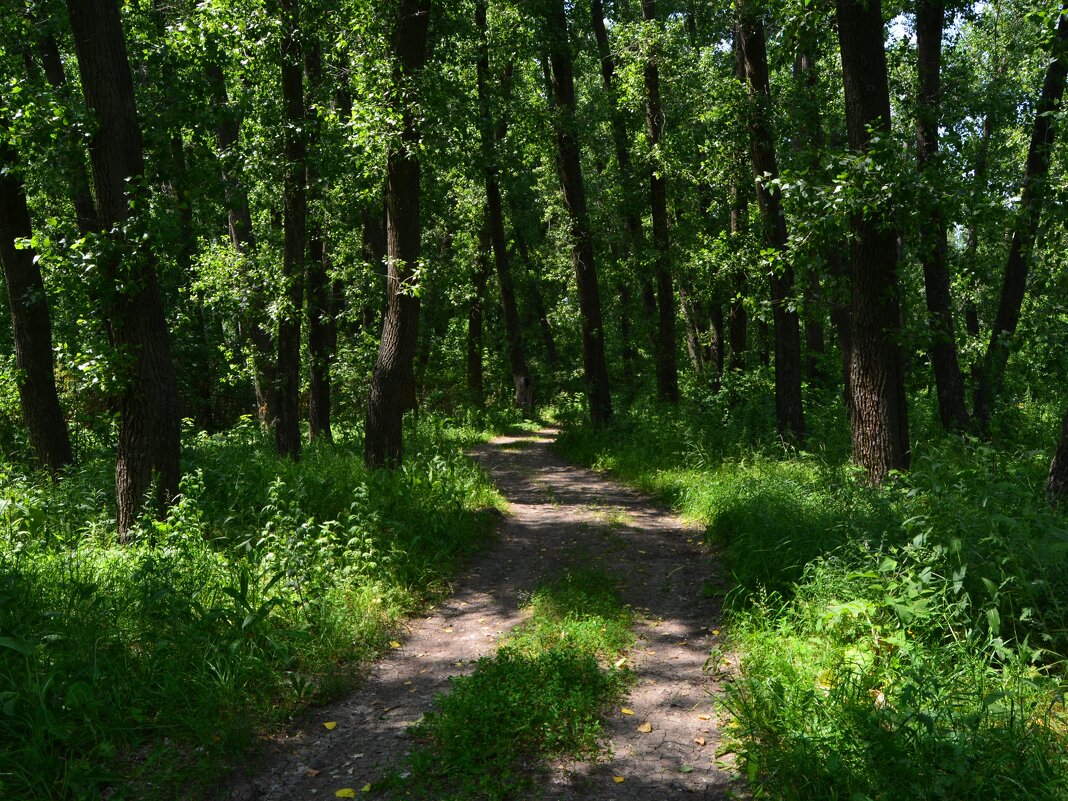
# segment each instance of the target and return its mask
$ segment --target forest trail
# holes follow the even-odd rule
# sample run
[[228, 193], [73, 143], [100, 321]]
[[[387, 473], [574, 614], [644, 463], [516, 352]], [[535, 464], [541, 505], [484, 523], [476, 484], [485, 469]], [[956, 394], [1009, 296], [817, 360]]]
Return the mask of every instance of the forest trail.
[[[634, 608], [637, 642], [627, 657], [638, 678], [624, 703], [633, 716], [614, 709], [605, 722], [611, 756], [598, 762], [564, 762], [552, 766], [543, 779], [543, 798], [600, 801], [635, 799], [717, 799], [727, 797], [731, 776], [715, 766], [719, 727], [712, 701], [719, 688], [702, 669], [718, 638], [718, 605], [701, 592], [709, 577], [709, 559], [698, 530], [644, 498], [588, 470], [568, 464], [551, 452], [552, 429], [536, 433], [500, 437], [471, 452], [510, 503], [509, 513], [500, 524], [499, 541], [479, 555], [452, 594], [424, 616], [411, 619], [399, 646], [369, 668], [368, 681], [349, 698], [314, 713], [292, 737], [275, 741], [261, 773], [231, 784], [233, 801], [304, 801], [334, 797], [337, 789], [361, 787], [380, 778], [388, 767], [401, 763], [413, 743], [406, 729], [431, 708], [435, 695], [449, 690], [448, 677], [472, 672], [476, 659], [493, 653], [500, 637], [524, 619], [519, 606], [531, 591], [569, 570], [597, 567], [621, 579], [622, 600]], [[647, 721], [652, 729], [646, 734], [637, 729]]]

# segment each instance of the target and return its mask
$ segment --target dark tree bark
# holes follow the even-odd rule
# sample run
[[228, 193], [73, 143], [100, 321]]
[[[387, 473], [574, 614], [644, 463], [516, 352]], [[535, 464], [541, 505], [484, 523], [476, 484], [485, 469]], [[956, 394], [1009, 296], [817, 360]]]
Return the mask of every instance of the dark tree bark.
[[1048, 501], [1052, 506], [1057, 507], [1064, 503], [1068, 496], [1068, 412], [1066, 412], [1063, 422], [1058, 443], [1051, 462], [1046, 488]]
[[[654, 243], [656, 256], [655, 269], [657, 288], [658, 327], [657, 344], [657, 375], [658, 395], [663, 402], [678, 403], [679, 397], [676, 345], [676, 313], [673, 283], [667, 201], [667, 183], [663, 171], [654, 163], [650, 175], [650, 200]], [[664, 118], [660, 95], [659, 68], [655, 55], [647, 57], [643, 67], [645, 94], [646, 136], [652, 153], [658, 153], [663, 136]], [[656, 24], [656, 0], [642, 0], [643, 21]]]
[[468, 316], [467, 361], [467, 383], [469, 392], [475, 404], [482, 404], [484, 399], [483, 356], [483, 316], [488, 280], [491, 271], [490, 256], [491, 243], [488, 228], [484, 223], [480, 228], [478, 258], [473, 283], [474, 293], [469, 305]]
[[[883, 208], [869, 208], [851, 217], [852, 307], [851, 387], [850, 412], [854, 461], [865, 469], [872, 483], [882, 482], [892, 470], [907, 470], [909, 462], [907, 403], [899, 339], [900, 327], [897, 270], [897, 237], [890, 212]], [[872, 134], [889, 135], [891, 121], [882, 11], [880, 0], [837, 0], [837, 16], [845, 93], [849, 147], [855, 151], [867, 151]]]
[[[484, 182], [486, 194], [486, 210], [508, 342], [509, 361], [513, 379], [516, 405], [528, 416], [533, 410], [533, 387], [526, 359], [504, 224], [503, 207], [495, 145], [506, 136], [507, 125], [503, 116], [495, 130], [491, 107], [489, 88], [489, 49], [486, 14], [486, 0], [475, 0], [476, 23], [479, 33], [479, 60], [477, 64], [477, 88], [479, 104], [481, 144], [484, 163]], [[510, 80], [510, 69], [504, 75], [505, 91], [507, 96]]]
[[403, 118], [401, 143], [391, 148], [387, 162], [387, 220], [388, 302], [377, 359], [372, 374], [365, 428], [365, 462], [371, 469], [389, 464], [400, 465], [403, 453], [403, 417], [406, 399], [412, 396], [414, 354], [418, 343], [419, 321], [419, 300], [412, 290], [421, 253], [419, 133], [413, 95], [427, 55], [430, 0], [401, 0], [393, 42], [394, 69], [391, 103]]
[[387, 246], [386, 220], [387, 216], [386, 199], [384, 195], [379, 209], [364, 208], [361, 213], [362, 227], [362, 248], [364, 257], [371, 266], [375, 274], [377, 295], [365, 301], [362, 312], [362, 327], [368, 330], [379, 329], [384, 318], [388, 304]]
[[1012, 339], [1015, 333], [1025, 292], [1032, 253], [1046, 191], [1046, 184], [1055, 134], [1054, 123], [1064, 95], [1068, 56], [1068, 3], [1063, 3], [1061, 9], [1053, 49], [1039, 98], [1026, 164], [1020, 205], [1015, 218], [999, 304], [975, 393], [975, 417], [982, 431], [987, 431], [994, 403], [1001, 392]]
[[[248, 195], [240, 176], [240, 169], [234, 156], [239, 137], [239, 124], [236, 111], [230, 105], [223, 72], [212, 50], [205, 62], [205, 73], [212, 97], [213, 110], [216, 117], [215, 138], [220, 157], [220, 169], [228, 218], [228, 225], [232, 246], [238, 255], [250, 257], [256, 249]], [[260, 291], [254, 290], [248, 304], [239, 321], [240, 334], [250, 342], [258, 418], [263, 426], [273, 428], [276, 419], [275, 404], [276, 366], [272, 336], [261, 324], [264, 306]]]
[[107, 314], [112, 324], [116, 347], [127, 360], [128, 368], [119, 401], [119, 424], [116, 472], [117, 524], [120, 538], [124, 540], [136, 519], [149, 488], [155, 483], [156, 503], [162, 508], [177, 495], [180, 476], [180, 426], [176, 379], [154, 256], [135, 232], [141, 222], [130, 215], [131, 201], [143, 208], [143, 154], [132, 81], [118, 6], [115, 0], [68, 0], [68, 9], [87, 107], [100, 123], [89, 145], [101, 231], [112, 240], [99, 261], [106, 285], [115, 289]]
[[[728, 313], [728, 336], [730, 353], [728, 367], [732, 370], [743, 370], [747, 343], [747, 312], [743, 301], [749, 288], [745, 268], [739, 265], [734, 272], [734, 296], [731, 300]], [[746, 183], [742, 176], [746, 171], [744, 149], [738, 148], [734, 154], [729, 192], [730, 196], [730, 232], [736, 253], [741, 247], [748, 217], [748, 195], [744, 188]], [[735, 77], [741, 84], [745, 85], [745, 67], [740, 45], [735, 35], [734, 51], [735, 59]]]
[[[965, 403], [964, 385], [959, 363], [950, 293], [947, 223], [939, 204], [935, 203], [921, 221], [920, 236], [921, 259], [923, 268], [930, 340], [930, 356], [934, 372], [941, 424], [947, 431], [966, 428], [969, 418]], [[917, 114], [917, 161], [921, 177], [926, 177], [932, 170], [938, 157], [938, 132], [941, 98], [940, 74], [945, 8], [944, 0], [919, 0], [916, 9], [917, 58], [919, 91]]]
[[553, 111], [558, 157], [558, 167], [565, 204], [570, 220], [570, 234], [582, 325], [584, 375], [592, 422], [595, 427], [602, 427], [611, 418], [612, 408], [605, 356], [604, 334], [594, 254], [576, 129], [573, 69], [564, 0], [551, 0], [546, 7], [553, 96]]
[[689, 294], [684, 286], [679, 286], [680, 310], [683, 318], [687, 351], [693, 370], [700, 373], [704, 366], [704, 354], [700, 339], [700, 334]]
[[23, 416], [36, 457], [40, 465], [55, 473], [70, 464], [73, 459], [67, 424], [59, 403], [55, 378], [51, 323], [47, 296], [34, 251], [29, 248], [16, 249], [15, 241], [32, 236], [31, 222], [15, 150], [8, 142], [8, 123], [0, 117], [0, 265], [2, 265], [13, 327], [18, 389]]
[[850, 272], [837, 246], [831, 246], [827, 252], [828, 272], [832, 279], [832, 285], [834, 292], [830, 308], [830, 317], [837, 337], [844, 382], [844, 396], [848, 403], [852, 395], [850, 381], [852, 342], [851, 277]]
[[794, 288], [793, 270], [787, 259], [787, 228], [779, 191], [774, 182], [778, 176], [773, 127], [768, 68], [763, 25], [758, 13], [740, 1], [738, 33], [751, 103], [749, 119], [751, 157], [765, 244], [778, 252], [784, 263], [771, 274], [772, 303], [775, 337], [776, 414], [780, 435], [800, 440], [805, 437], [801, 389], [801, 355], [799, 318], [796, 311], [790, 309], [789, 304]]
[[515, 243], [522, 262], [525, 266], [530, 295], [533, 302], [534, 310], [549, 364], [554, 370], [560, 366], [560, 358], [552, 328], [549, 322], [541, 291], [538, 284], [538, 280], [531, 268], [532, 264], [529, 248], [522, 230], [516, 223], [518, 214], [513, 206], [513, 228]]
[[308, 165], [306, 173], [310, 204], [315, 210], [308, 227], [307, 258], [307, 297], [309, 376], [309, 440], [313, 442], [320, 438], [332, 443], [331, 418], [331, 368], [336, 340], [334, 294], [329, 275], [329, 263], [322, 214], [315, 201], [321, 197], [321, 179], [318, 166], [319, 120], [318, 99], [325, 95], [321, 48], [317, 40], [313, 38], [305, 55], [305, 70], [308, 80], [309, 99], [307, 106], [311, 116], [308, 128], [310, 137]]
[[282, 278], [284, 283], [283, 304], [279, 315], [277, 341], [276, 413], [275, 440], [278, 454], [299, 460], [301, 453], [300, 417], [299, 413], [301, 321], [303, 307], [305, 252], [307, 241], [307, 147], [306, 120], [297, 0], [280, 0], [282, 29], [280, 53], [284, 126], [284, 225]]

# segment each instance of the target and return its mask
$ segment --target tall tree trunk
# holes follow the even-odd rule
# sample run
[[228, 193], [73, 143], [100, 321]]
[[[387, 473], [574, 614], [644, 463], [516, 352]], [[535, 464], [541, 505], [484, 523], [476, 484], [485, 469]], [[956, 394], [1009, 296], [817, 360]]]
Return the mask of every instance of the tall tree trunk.
[[120, 539], [125, 539], [138, 514], [148, 490], [155, 483], [157, 504], [162, 508], [178, 494], [180, 474], [180, 426], [176, 379], [154, 256], [136, 232], [143, 222], [129, 216], [132, 205], [143, 209], [143, 154], [132, 80], [117, 0], [68, 0], [68, 9], [87, 107], [99, 123], [89, 147], [101, 230], [113, 240], [100, 262], [105, 283], [116, 291], [108, 312], [117, 348], [129, 364], [119, 402], [119, 424], [116, 475], [117, 524]]
[[[964, 429], [968, 423], [963, 381], [959, 364], [950, 292], [947, 225], [944, 213], [936, 202], [928, 214], [921, 219], [920, 242], [930, 338], [930, 356], [934, 372], [941, 424], [947, 430]], [[941, 99], [940, 74], [945, 8], [944, 0], [919, 0], [916, 10], [917, 59], [919, 92], [917, 114], [917, 162], [922, 179], [934, 170], [938, 154], [938, 131]]]
[[365, 301], [362, 311], [362, 325], [366, 330], [378, 329], [382, 325], [388, 304], [388, 284], [386, 219], [388, 214], [386, 200], [384, 196], [380, 208], [364, 208], [361, 212], [362, 230], [361, 241], [364, 258], [371, 265], [376, 282], [375, 293]]
[[473, 284], [474, 293], [469, 305], [468, 318], [467, 359], [467, 383], [469, 392], [474, 402], [481, 405], [484, 400], [483, 355], [483, 313], [488, 281], [491, 270], [489, 255], [491, 244], [489, 232], [484, 223], [480, 228], [477, 261]]
[[[511, 369], [517, 406], [529, 415], [533, 409], [533, 387], [526, 359], [503, 218], [503, 204], [499, 180], [499, 170], [496, 159], [496, 144], [506, 136], [507, 126], [503, 116], [495, 131], [489, 95], [489, 44], [488, 40], [486, 0], [475, 0], [476, 23], [479, 33], [479, 60], [477, 64], [477, 87], [479, 104], [481, 144], [484, 163], [484, 182], [486, 193], [486, 210], [508, 342], [509, 361]], [[510, 70], [504, 74], [505, 94], [509, 91]]]
[[309, 195], [314, 212], [308, 229], [307, 270], [308, 353], [309, 359], [309, 441], [323, 439], [332, 443], [331, 418], [331, 368], [336, 340], [336, 328], [334, 322], [333, 293], [328, 269], [330, 262], [327, 252], [322, 212], [316, 201], [322, 198], [321, 178], [317, 162], [322, 158], [318, 152], [321, 121], [318, 107], [319, 99], [326, 94], [323, 76], [321, 46], [313, 37], [305, 55], [305, 70], [308, 80], [309, 101], [307, 107], [312, 117], [308, 127], [310, 135], [308, 164], [306, 174]]
[[844, 382], [844, 395], [848, 404], [852, 394], [850, 383], [852, 340], [851, 275], [843, 258], [837, 247], [833, 245], [827, 249], [828, 272], [831, 277], [834, 291], [830, 309], [830, 315], [837, 337]]
[[305, 252], [307, 241], [307, 136], [306, 132], [302, 61], [297, 0], [280, 0], [282, 30], [280, 55], [284, 126], [284, 219], [282, 279], [283, 283], [283, 303], [278, 318], [275, 443], [278, 454], [299, 460], [301, 453], [300, 417], [299, 413], [301, 321], [303, 307]]
[[772, 117], [770, 89], [763, 25], [758, 13], [742, 0], [737, 0], [739, 15], [738, 31], [751, 103], [749, 126], [753, 170], [765, 244], [776, 251], [783, 264], [776, 265], [771, 278], [773, 321], [774, 319], [776, 412], [780, 435], [801, 440], [805, 437], [801, 389], [801, 356], [799, 319], [796, 311], [789, 307], [794, 288], [793, 270], [787, 256], [787, 228], [779, 191], [774, 182], [778, 177]]
[[[730, 302], [728, 314], [728, 337], [730, 353], [728, 364], [729, 370], [738, 371], [743, 369], [747, 344], [747, 312], [743, 302], [748, 290], [746, 273], [743, 265], [739, 264], [734, 268], [734, 294]], [[742, 177], [745, 167], [744, 151], [739, 149], [735, 152], [729, 191], [730, 197], [730, 232], [734, 253], [740, 253], [748, 216], [748, 196], [744, 188], [745, 182]], [[734, 48], [736, 59], [736, 78], [744, 84], [744, 65], [740, 47], [736, 44]]]
[[[899, 340], [900, 324], [897, 271], [897, 237], [888, 208], [870, 208], [852, 215], [852, 341], [850, 371], [850, 412], [854, 461], [865, 469], [872, 483], [882, 482], [892, 470], [906, 470], [909, 464], [907, 402]], [[882, 11], [880, 0], [837, 0], [837, 13], [844, 84], [849, 145], [853, 151], [868, 151], [872, 134], [889, 135], [891, 121]]]
[[1063, 421], [1059, 440], [1051, 462], [1046, 488], [1048, 501], [1053, 506], [1058, 506], [1068, 499], [1068, 412], [1066, 412]]
[[[667, 185], [662, 165], [657, 163], [664, 127], [664, 117], [661, 105], [659, 71], [656, 55], [648, 55], [644, 64], [646, 135], [650, 149], [655, 156], [650, 175], [650, 199], [654, 244], [656, 253], [657, 307], [659, 312], [657, 346], [657, 372], [658, 395], [662, 401], [677, 403], [679, 399], [678, 376], [676, 352], [676, 313], [673, 284], [667, 202]], [[656, 25], [656, 0], [642, 0], [643, 20], [648, 24]]]
[[[619, 110], [619, 100], [615, 77], [615, 60], [611, 50], [605, 23], [605, 14], [602, 0], [591, 0], [590, 4], [592, 25], [600, 62], [602, 81], [611, 109], [610, 119], [617, 165], [620, 176], [622, 203], [621, 215], [624, 227], [624, 250], [634, 255], [640, 254], [643, 248], [637, 184], [635, 180], [628, 140], [626, 122]], [[640, 272], [637, 278], [641, 289], [642, 308], [645, 316], [644, 325], [650, 336], [649, 344], [656, 350], [658, 346], [652, 333], [657, 324], [658, 316], [656, 290], [648, 277]]]
[[576, 128], [573, 68], [564, 0], [551, 0], [546, 7], [556, 134], [558, 165], [565, 205], [570, 219], [570, 232], [581, 319], [585, 383], [593, 425], [600, 428], [611, 418], [612, 407], [605, 355], [604, 336], [596, 269]]
[[[215, 48], [209, 45], [209, 56], [205, 62], [205, 73], [212, 97], [212, 104], [216, 119], [215, 137], [220, 159], [220, 168], [231, 241], [235, 253], [250, 258], [256, 250], [248, 195], [240, 176], [240, 170], [234, 150], [239, 140], [239, 125], [237, 113], [230, 105], [223, 71], [217, 60]], [[251, 359], [259, 420], [266, 428], [273, 428], [276, 419], [275, 404], [276, 367], [274, 361], [274, 345], [271, 335], [260, 322], [264, 306], [259, 289], [254, 289], [247, 308], [242, 314], [238, 324], [241, 334], [251, 345]]]
[[1046, 190], [1046, 182], [1055, 135], [1054, 123], [1061, 105], [1068, 64], [1068, 1], [1062, 4], [1053, 47], [1040, 95], [1027, 158], [1020, 206], [1015, 219], [999, 305], [976, 389], [974, 413], [981, 430], [987, 430], [994, 403], [1001, 392], [1012, 339], [1015, 333], [1025, 292], [1031, 258]]
[[16, 241], [32, 236], [31, 222], [16, 152], [8, 140], [9, 124], [0, 117], [0, 264], [3, 270], [13, 327], [18, 389], [23, 416], [37, 460], [41, 465], [54, 473], [69, 465], [73, 459], [67, 424], [59, 403], [55, 378], [51, 322], [47, 297], [35, 253], [31, 248], [16, 249]]
[[418, 342], [419, 324], [419, 299], [412, 290], [421, 253], [419, 133], [414, 97], [415, 83], [425, 64], [427, 53], [430, 0], [400, 0], [393, 46], [394, 65], [391, 103], [402, 119], [401, 143], [391, 148], [387, 160], [387, 222], [388, 302], [377, 359], [372, 373], [365, 430], [365, 462], [371, 469], [388, 464], [399, 465], [403, 454], [403, 417], [406, 399], [412, 396], [413, 359]]

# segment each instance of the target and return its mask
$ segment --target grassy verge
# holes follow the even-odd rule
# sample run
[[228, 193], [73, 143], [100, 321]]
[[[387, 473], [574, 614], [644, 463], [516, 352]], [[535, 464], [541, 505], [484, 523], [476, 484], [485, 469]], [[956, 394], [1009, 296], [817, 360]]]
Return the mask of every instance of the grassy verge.
[[[1049, 453], [947, 438], [916, 443], [913, 471], [876, 490], [861, 483], [839, 447], [816, 455], [758, 446], [731, 422], [729, 409], [714, 404], [709, 408], [644, 408], [624, 414], [602, 433], [573, 425], [558, 442], [568, 457], [603, 469], [674, 504], [680, 511], [706, 524], [731, 577], [726, 591], [731, 637], [729, 645], [740, 656], [740, 674], [729, 684], [725, 702], [734, 716], [734, 742], [754, 791], [772, 798], [809, 799], [971, 798], [1068, 798], [1068, 725], [1063, 654], [1068, 653], [1068, 538], [1066, 519], [1046, 509], [1041, 490]], [[842, 442], [841, 431], [813, 434], [812, 442]]]
[[243, 754], [258, 732], [276, 725], [301, 708], [327, 699], [353, 684], [359, 664], [383, 649], [397, 620], [444, 586], [449, 575], [488, 535], [493, 522], [479, 510], [498, 501], [484, 475], [461, 456], [459, 447], [483, 436], [478, 426], [449, 426], [425, 417], [411, 430], [403, 469], [368, 474], [356, 434], [340, 429], [338, 444], [309, 447], [300, 463], [276, 459], [270, 441], [252, 424], [186, 443], [183, 496], [166, 521], [145, 524], [133, 545], [116, 546], [110, 520], [111, 467], [103, 454], [57, 484], [7, 468], [0, 480], [0, 797], [15, 799], [197, 797], [225, 763]]
[[453, 678], [451, 693], [438, 697], [435, 708], [416, 728], [417, 747], [407, 768], [373, 790], [391, 790], [392, 796], [440, 801], [479, 799], [494, 801], [526, 798], [541, 765], [553, 757], [594, 758], [601, 752], [603, 735], [601, 717], [606, 707], [620, 699], [630, 679], [627, 671], [613, 666], [621, 652], [633, 643], [630, 613], [619, 604], [611, 580], [601, 573], [585, 572], [568, 576], [534, 593], [529, 604], [530, 618], [507, 638], [494, 656], [480, 659], [473, 674]]

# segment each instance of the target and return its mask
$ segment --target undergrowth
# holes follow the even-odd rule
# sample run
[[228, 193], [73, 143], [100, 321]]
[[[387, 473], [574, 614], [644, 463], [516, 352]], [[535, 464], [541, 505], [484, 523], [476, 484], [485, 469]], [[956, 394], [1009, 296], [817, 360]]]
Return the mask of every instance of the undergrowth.
[[614, 666], [620, 653], [633, 643], [630, 613], [620, 605], [610, 578], [596, 572], [569, 574], [532, 594], [528, 607], [529, 618], [508, 637], [493, 656], [479, 659], [472, 674], [451, 678], [451, 692], [437, 697], [434, 709], [412, 730], [418, 744], [408, 766], [374, 789], [392, 791], [395, 797], [449, 801], [525, 799], [541, 764], [553, 757], [596, 758], [602, 750], [602, 715], [606, 707], [621, 698], [630, 680], [629, 672]]
[[[783, 799], [1068, 799], [1068, 717], [1065, 712], [1065, 656], [1068, 644], [1068, 524], [1044, 503], [1042, 487], [1052, 441], [1043, 449], [1004, 440], [991, 446], [970, 438], [927, 435], [920, 419], [911, 470], [880, 489], [867, 486], [848, 462], [848, 435], [837, 399], [828, 399], [831, 413], [810, 416], [811, 442], [826, 444], [818, 453], [802, 452], [774, 443], [771, 410], [746, 402], [738, 387], [726, 386], [722, 395], [672, 408], [637, 405], [600, 432], [572, 423], [556, 445], [568, 457], [598, 467], [667, 501], [703, 525], [730, 578], [708, 590], [725, 595], [730, 637], [726, 647], [738, 655], [741, 669], [726, 686], [725, 704], [734, 717], [729, 734], [755, 795]], [[1020, 430], [1041, 431], [1034, 419]]]
[[182, 496], [165, 521], [142, 523], [134, 543], [120, 547], [113, 538], [110, 463], [103, 452], [57, 483], [8, 468], [0, 479], [0, 797], [14, 799], [200, 797], [221, 766], [242, 754], [260, 731], [271, 728], [302, 707], [328, 699], [352, 684], [361, 663], [385, 647], [399, 618], [442, 588], [451, 572], [488, 535], [493, 522], [478, 510], [498, 502], [484, 475], [460, 454], [459, 446], [484, 438], [483, 426], [451, 426], [426, 416], [410, 431], [402, 469], [367, 473], [357, 435], [341, 427], [335, 445], [316, 443], [299, 463], [277, 458], [267, 437], [253, 424], [186, 442]]

